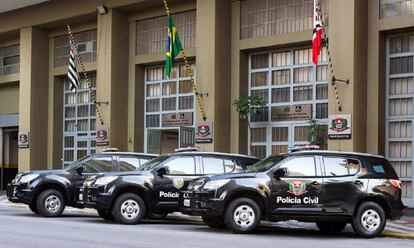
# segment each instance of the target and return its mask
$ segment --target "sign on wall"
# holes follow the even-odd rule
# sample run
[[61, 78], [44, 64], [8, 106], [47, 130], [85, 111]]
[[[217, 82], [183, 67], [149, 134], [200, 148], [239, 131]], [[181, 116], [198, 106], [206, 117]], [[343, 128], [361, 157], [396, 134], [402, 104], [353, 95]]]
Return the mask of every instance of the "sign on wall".
[[196, 127], [195, 138], [195, 142], [198, 143], [212, 143], [213, 137], [213, 127], [211, 122], [200, 122]]
[[303, 120], [308, 120], [312, 118], [312, 104], [302, 104], [304, 105], [300, 105], [282, 106], [272, 107], [272, 121], [282, 121]]
[[193, 124], [193, 116], [192, 112], [186, 112], [182, 113], [178, 113], [164, 114], [162, 116], [162, 126], [165, 127], [171, 127], [188, 126], [192, 126]]
[[96, 146], [108, 146], [109, 144], [109, 138], [108, 129], [106, 128], [102, 128], [98, 130], [97, 129], [96, 136]]
[[352, 129], [352, 122], [351, 115], [329, 115], [328, 134], [328, 138], [331, 139], [351, 139]]
[[18, 147], [21, 148], [29, 148], [29, 132], [25, 132], [21, 131], [23, 132], [19, 132], [18, 141]]

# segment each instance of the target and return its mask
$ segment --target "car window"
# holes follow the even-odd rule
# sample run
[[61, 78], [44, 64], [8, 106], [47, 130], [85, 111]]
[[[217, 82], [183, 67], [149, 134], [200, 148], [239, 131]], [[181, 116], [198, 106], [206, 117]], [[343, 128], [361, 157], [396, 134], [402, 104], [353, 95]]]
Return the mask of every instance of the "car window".
[[140, 159], [140, 163], [141, 165], [149, 161], [151, 159], [141, 158]]
[[236, 168], [237, 164], [235, 160], [232, 160], [224, 159], [225, 173], [229, 173], [234, 171]]
[[389, 162], [385, 160], [373, 159], [368, 159], [366, 160], [369, 167], [371, 167], [372, 173], [376, 176], [381, 178], [385, 178], [394, 179], [398, 178], [398, 176], [396, 172], [392, 166]]
[[131, 157], [120, 157], [119, 160], [119, 167], [120, 171], [127, 171], [136, 170], [140, 165], [140, 163], [139, 158]]
[[222, 159], [216, 158], [204, 157], [202, 158], [203, 162], [204, 174], [224, 174], [224, 162]]
[[107, 156], [98, 156], [100, 157], [95, 157], [89, 160], [82, 163], [82, 165], [84, 168], [84, 173], [98, 173], [102, 172], [111, 171], [112, 169], [112, 158], [111, 156], [105, 157]]
[[169, 170], [169, 174], [172, 175], [179, 175], [190, 174], [194, 175], [195, 173], [195, 158], [193, 157], [177, 157], [179, 158], [174, 158], [166, 163], [165, 165]]
[[288, 177], [314, 177], [316, 176], [315, 165], [315, 161], [313, 156], [308, 156], [310, 157], [297, 157], [289, 160], [282, 164], [279, 168], [287, 168], [288, 172]]
[[359, 166], [359, 161], [355, 159], [349, 159], [337, 157], [324, 157], [325, 175], [328, 176], [344, 176], [355, 175], [358, 170]]

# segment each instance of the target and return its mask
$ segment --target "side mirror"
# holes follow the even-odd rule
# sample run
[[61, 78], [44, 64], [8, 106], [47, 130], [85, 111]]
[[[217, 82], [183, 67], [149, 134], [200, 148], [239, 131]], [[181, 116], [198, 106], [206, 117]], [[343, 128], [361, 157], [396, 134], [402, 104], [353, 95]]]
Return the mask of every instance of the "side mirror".
[[288, 171], [287, 168], [281, 168], [277, 169], [277, 170], [273, 172], [273, 177], [277, 179], [280, 179], [282, 177], [286, 177], [288, 175]]
[[84, 166], [78, 166], [76, 169], [76, 173], [81, 176], [83, 173], [85, 169]]
[[168, 168], [166, 167], [162, 167], [157, 170], [157, 174], [161, 177], [163, 177], [163, 176], [168, 174], [169, 172]]

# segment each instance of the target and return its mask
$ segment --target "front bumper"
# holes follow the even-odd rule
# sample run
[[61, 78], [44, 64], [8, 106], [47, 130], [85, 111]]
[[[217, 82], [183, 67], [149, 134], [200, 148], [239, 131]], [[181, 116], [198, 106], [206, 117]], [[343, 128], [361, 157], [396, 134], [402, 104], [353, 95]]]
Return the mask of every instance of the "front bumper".
[[32, 203], [34, 196], [35, 192], [26, 186], [29, 186], [26, 184], [8, 184], [7, 187], [7, 196], [9, 201], [15, 203], [21, 203], [28, 204]]
[[111, 194], [107, 193], [104, 193], [101, 187], [82, 187], [84, 186], [80, 187], [76, 190], [76, 203], [80, 205], [82, 205], [87, 208], [103, 209], [107, 209], [109, 210], [111, 208], [112, 198]]
[[215, 191], [199, 192], [194, 192], [184, 191], [180, 193], [180, 211], [185, 214], [191, 215], [202, 216], [222, 216], [224, 213], [225, 202], [221, 199], [215, 198]]

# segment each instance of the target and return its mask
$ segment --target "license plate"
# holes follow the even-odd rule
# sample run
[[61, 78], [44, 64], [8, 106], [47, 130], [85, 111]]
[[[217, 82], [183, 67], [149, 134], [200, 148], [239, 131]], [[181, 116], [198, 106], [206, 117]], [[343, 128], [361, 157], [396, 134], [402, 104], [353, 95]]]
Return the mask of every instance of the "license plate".
[[83, 201], [83, 194], [79, 194], [79, 197], [78, 197], [80, 201]]
[[184, 199], [183, 204], [185, 207], [190, 207], [190, 199]]

